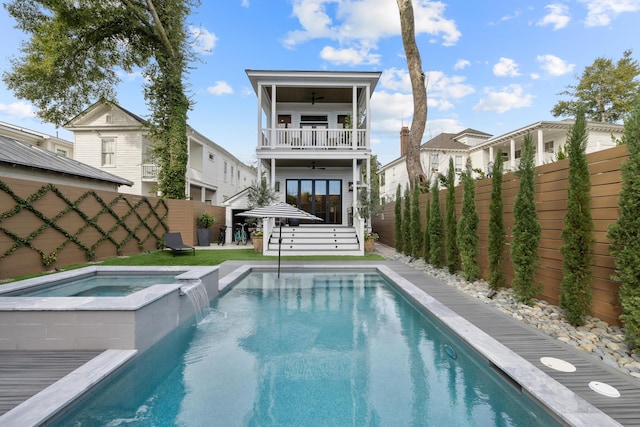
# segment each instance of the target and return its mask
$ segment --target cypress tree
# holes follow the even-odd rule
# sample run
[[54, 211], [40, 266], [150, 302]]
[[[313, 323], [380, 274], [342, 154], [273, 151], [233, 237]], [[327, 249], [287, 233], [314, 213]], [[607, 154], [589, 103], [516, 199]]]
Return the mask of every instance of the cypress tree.
[[394, 244], [396, 252], [402, 253], [403, 249], [402, 224], [402, 199], [401, 186], [402, 185], [398, 184], [396, 195], [395, 204], [394, 209], [395, 207], [394, 238]]
[[628, 343], [633, 346], [640, 347], [640, 203], [640, 93], [635, 102], [633, 109], [625, 120], [624, 133], [624, 139], [628, 147], [629, 155], [628, 161], [622, 165], [622, 186], [619, 196], [619, 216], [616, 222], [609, 226], [608, 236], [611, 241], [610, 252], [615, 258], [615, 272], [612, 278], [620, 283], [619, 299], [622, 307], [622, 313], [620, 317], [626, 330]]
[[489, 260], [489, 274], [488, 281], [491, 289], [497, 290], [499, 288], [505, 286], [505, 282], [503, 270], [503, 254], [505, 243], [505, 237], [503, 205], [502, 195], [503, 165], [502, 153], [499, 149], [495, 159], [492, 174], [492, 190], [490, 206], [488, 254]]
[[402, 225], [403, 233], [402, 231], [403, 241], [403, 253], [406, 255], [411, 256], [412, 252], [411, 227], [411, 192], [409, 184], [405, 188], [404, 197], [404, 201], [403, 216]]
[[425, 204], [425, 227], [423, 239], [423, 258], [425, 262], [429, 263], [430, 261], [430, 211], [431, 201], [428, 197]]
[[535, 275], [538, 264], [538, 252], [541, 230], [536, 210], [534, 195], [534, 185], [535, 169], [533, 144], [531, 134], [526, 134], [521, 149], [521, 157], [517, 172], [519, 179], [519, 189], [513, 206], [514, 224], [512, 235], [511, 254], [514, 270], [514, 278], [512, 284], [517, 300], [528, 305], [532, 305], [533, 299], [540, 293], [540, 287], [535, 281]]
[[411, 226], [412, 251], [411, 256], [417, 258], [421, 255], [423, 243], [422, 241], [423, 233], [421, 229], [421, 215], [419, 201], [420, 191], [420, 187], [418, 179], [416, 179], [413, 191], [412, 203]]
[[459, 251], [457, 239], [457, 221], [455, 203], [456, 203], [455, 194], [455, 171], [453, 158], [450, 157], [448, 169], [445, 182], [445, 186], [447, 189], [447, 193], [445, 201], [446, 221], [446, 236], [445, 240], [446, 252], [446, 260], [449, 273], [454, 274], [458, 270], [460, 262]]
[[478, 231], [477, 231], [479, 220], [477, 209], [475, 203], [475, 181], [472, 175], [473, 171], [472, 168], [471, 159], [467, 158], [465, 171], [462, 177], [463, 187], [463, 200], [460, 220], [458, 224], [458, 230], [457, 235], [460, 254], [462, 274], [465, 280], [472, 281], [476, 279], [479, 275], [478, 256]]
[[585, 153], [587, 141], [587, 128], [584, 110], [580, 109], [577, 114], [575, 123], [570, 130], [566, 144], [569, 160], [569, 185], [567, 203], [567, 212], [564, 218], [564, 225], [561, 236], [564, 242], [560, 251], [563, 256], [562, 266], [563, 276], [561, 286], [560, 305], [564, 310], [567, 320], [574, 325], [584, 324], [584, 318], [589, 312], [592, 302], [592, 296], [591, 292], [593, 249], [594, 245], [592, 216], [590, 206], [590, 191], [591, 185], [587, 159]]
[[443, 265], [444, 250], [443, 245], [443, 222], [439, 199], [439, 180], [435, 179], [431, 189], [432, 202], [429, 221], [429, 226], [430, 264], [440, 269]]

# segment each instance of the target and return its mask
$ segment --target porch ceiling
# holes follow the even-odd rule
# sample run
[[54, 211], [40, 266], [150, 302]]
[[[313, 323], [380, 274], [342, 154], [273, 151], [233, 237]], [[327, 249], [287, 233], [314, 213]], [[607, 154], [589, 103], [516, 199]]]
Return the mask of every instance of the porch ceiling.
[[[311, 104], [314, 97], [314, 104], [325, 103], [352, 103], [352, 91], [351, 87], [340, 88], [320, 87], [277, 87], [276, 92], [277, 98], [276, 102], [299, 103], [307, 103]], [[266, 87], [270, 97], [272, 96], [271, 87]]]
[[314, 165], [316, 169], [323, 168], [331, 167], [335, 167], [344, 168], [352, 166], [352, 160], [348, 159], [276, 159], [276, 167], [306, 167], [313, 170]]

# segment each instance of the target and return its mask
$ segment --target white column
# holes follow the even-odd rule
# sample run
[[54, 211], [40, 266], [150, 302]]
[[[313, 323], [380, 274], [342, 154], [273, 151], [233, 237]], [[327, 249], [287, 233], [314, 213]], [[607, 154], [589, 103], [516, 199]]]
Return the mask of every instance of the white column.
[[258, 127], [257, 132], [257, 149], [261, 149], [262, 133], [262, 94], [263, 88], [261, 84], [258, 84], [257, 96], [258, 96], [257, 120]]
[[544, 162], [544, 139], [543, 132], [542, 128], [539, 128], [537, 132], [537, 139], [538, 137], [537, 146], [537, 159], [536, 166], [541, 166]]
[[514, 171], [516, 167], [515, 150], [516, 152], [515, 145], [515, 139], [512, 138], [510, 141], [510, 153], [511, 165], [511, 169], [514, 169]]
[[[352, 149], [357, 149], [357, 124], [358, 120], [357, 111], [357, 86], [354, 85], [352, 88]], [[354, 182], [354, 188], [355, 186], [355, 180]], [[354, 193], [355, 195], [355, 188]]]
[[276, 172], [275, 170], [276, 166], [276, 162], [275, 158], [272, 158], [271, 161], [271, 169], [270, 184], [270, 188], [273, 190], [275, 190], [275, 182]]
[[493, 162], [495, 156], [493, 146], [489, 146], [489, 161]]
[[370, 149], [370, 127], [371, 119], [370, 114], [371, 116], [370, 105], [370, 85], [366, 85], [366, 102], [365, 100], [366, 106], [366, 124], [365, 128], [366, 132], [365, 137], [365, 144], [366, 149]]
[[357, 171], [357, 159], [354, 158], [352, 161], [352, 168], [353, 190], [353, 197], [352, 206], [354, 214], [355, 216], [355, 210], [357, 206], [358, 195], [357, 180], [358, 176]]
[[271, 148], [275, 150], [276, 144], [276, 130], [277, 118], [276, 113], [277, 115], [276, 108], [276, 85], [272, 84], [271, 108], [271, 119], [270, 128]]

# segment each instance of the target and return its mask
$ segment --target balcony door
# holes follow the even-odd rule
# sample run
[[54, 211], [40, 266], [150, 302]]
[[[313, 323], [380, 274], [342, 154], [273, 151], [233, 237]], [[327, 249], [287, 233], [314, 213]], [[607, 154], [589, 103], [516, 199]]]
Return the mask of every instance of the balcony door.
[[311, 179], [290, 179], [286, 181], [286, 201], [290, 204], [323, 219], [325, 224], [342, 224], [342, 196], [341, 192], [342, 184], [341, 180], [321, 179], [309, 180]]

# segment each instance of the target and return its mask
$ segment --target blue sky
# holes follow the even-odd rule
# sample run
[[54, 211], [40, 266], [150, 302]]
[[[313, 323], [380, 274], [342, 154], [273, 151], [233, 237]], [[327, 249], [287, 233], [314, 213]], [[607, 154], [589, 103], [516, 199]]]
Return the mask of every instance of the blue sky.
[[[456, 132], [471, 127], [497, 136], [540, 120], [555, 120], [550, 111], [567, 85], [577, 83], [576, 77], [599, 56], [618, 60], [626, 49], [634, 49], [633, 58], [640, 58], [640, 0], [597, 0], [537, 1], [533, 0], [437, 1], [414, 0], [417, 42], [428, 79], [429, 112], [423, 142], [442, 132]], [[399, 157], [399, 128], [411, 124], [412, 106], [411, 91], [400, 33], [397, 3], [392, 0], [205, 0], [189, 19], [194, 46], [200, 57], [188, 76], [194, 107], [188, 116], [190, 125], [247, 163], [255, 161], [257, 114], [256, 97], [245, 74], [246, 69], [382, 71], [382, 77], [372, 99], [372, 149], [383, 164]], [[72, 140], [72, 134], [36, 120], [30, 103], [17, 99], [0, 81], [0, 120]], [[142, 94], [142, 75], [123, 73], [117, 101], [125, 108], [141, 116], [148, 114]], [[2, 8], [0, 18], [4, 41], [0, 46], [0, 72], [8, 70], [10, 57], [19, 54], [19, 40], [25, 36], [15, 29], [11, 16]]]

